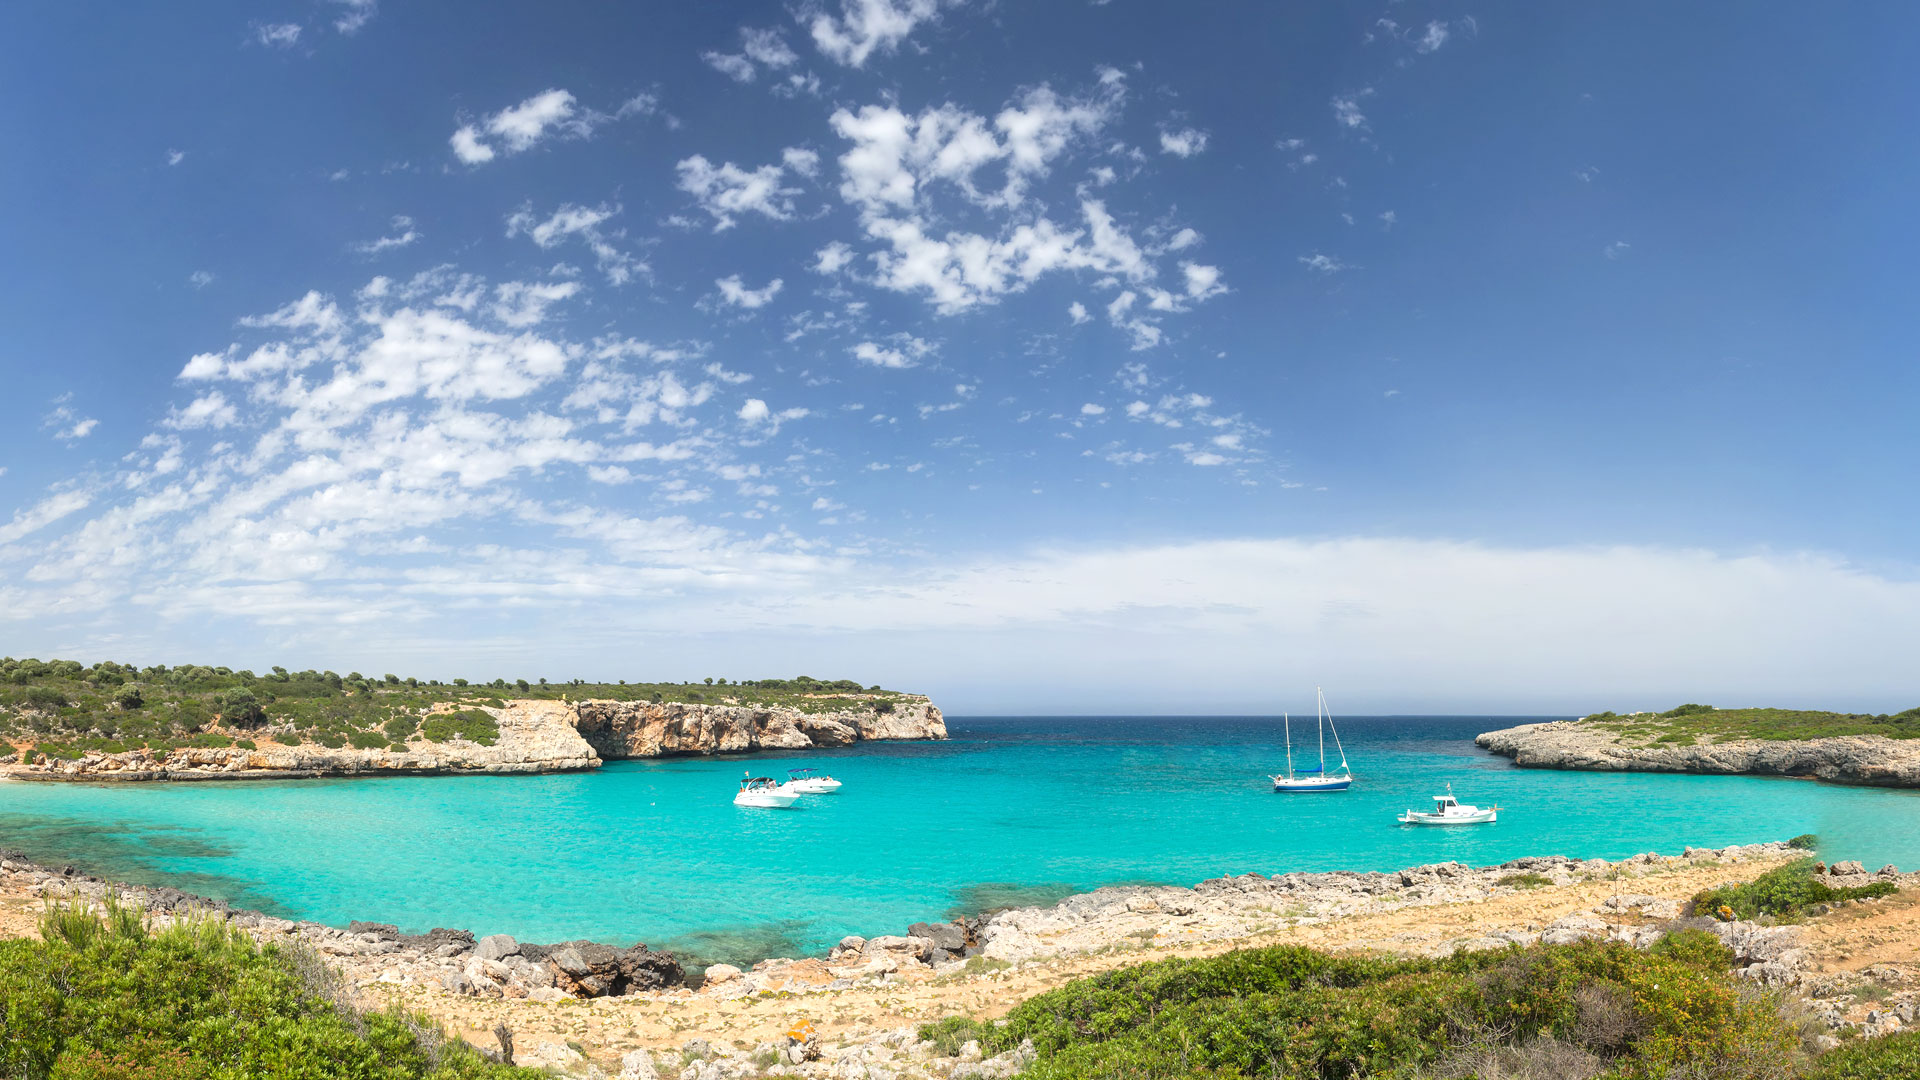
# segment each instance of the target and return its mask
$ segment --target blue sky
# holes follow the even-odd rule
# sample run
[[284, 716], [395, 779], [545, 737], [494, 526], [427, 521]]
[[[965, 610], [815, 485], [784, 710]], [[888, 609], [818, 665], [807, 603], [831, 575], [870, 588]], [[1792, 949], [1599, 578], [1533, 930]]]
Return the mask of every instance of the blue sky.
[[0, 15], [8, 167], [0, 173], [0, 350], [15, 421], [0, 432], [0, 651], [28, 655], [564, 677], [849, 676], [930, 690], [955, 710], [1281, 709], [1326, 682], [1356, 708], [1579, 709], [1715, 696], [1877, 708], [1912, 705], [1915, 372], [1910, 339], [1914, 90], [1898, 54], [1918, 17], [1894, 4], [1825, 12], [1752, 5], [978, 3], [906, 0], [720, 5], [258, 0], [185, 6], [15, 5]]

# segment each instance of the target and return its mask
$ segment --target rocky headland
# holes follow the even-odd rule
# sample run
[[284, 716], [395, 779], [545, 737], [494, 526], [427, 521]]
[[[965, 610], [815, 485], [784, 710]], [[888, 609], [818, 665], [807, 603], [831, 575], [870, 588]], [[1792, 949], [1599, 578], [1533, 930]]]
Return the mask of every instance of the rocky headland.
[[1522, 767], [1596, 771], [1635, 771], [1804, 777], [1839, 783], [1895, 787], [1920, 787], [1920, 740], [1896, 739], [1878, 735], [1853, 735], [1801, 740], [1696, 738], [1685, 742], [1639, 740], [1588, 721], [1557, 721], [1522, 725], [1477, 735], [1476, 745], [1509, 758]]
[[[865, 703], [864, 707], [815, 712], [789, 706], [518, 699], [493, 707], [463, 705], [486, 713], [499, 729], [489, 745], [459, 736], [433, 742], [417, 731], [398, 748], [327, 747], [307, 740], [295, 746], [263, 741], [254, 746], [199, 747], [90, 753], [65, 759], [37, 756], [30, 764], [16, 760], [0, 765], [0, 778], [51, 781], [179, 781], [409, 775], [546, 773], [595, 769], [606, 760], [840, 747], [866, 740], [947, 738], [942, 712], [926, 698], [898, 695]], [[451, 703], [428, 711], [452, 711]]]
[[[310, 948], [338, 967], [363, 1000], [427, 1012], [482, 1046], [503, 1029], [512, 1033], [516, 1061], [574, 1075], [721, 1080], [790, 1074], [824, 1080], [1009, 1077], [1031, 1061], [1019, 1049], [997, 1057], [939, 1051], [918, 1037], [918, 1024], [962, 1013], [989, 1020], [1019, 1001], [1067, 981], [1151, 958], [1209, 955], [1247, 945], [1292, 942], [1320, 947], [1440, 956], [1458, 950], [1599, 937], [1648, 946], [1677, 925], [1708, 927], [1734, 949], [1744, 978], [1800, 996], [1831, 1028], [1877, 1035], [1920, 1019], [1920, 979], [1906, 972], [1920, 936], [1920, 916], [1910, 892], [1875, 901], [1850, 901], [1798, 927], [1688, 919], [1685, 901], [1701, 889], [1746, 879], [1805, 854], [1781, 843], [1603, 861], [1544, 856], [1478, 868], [1450, 862], [1389, 872], [1290, 873], [1213, 879], [1192, 887], [1113, 887], [1071, 897], [1054, 906], [1021, 908], [841, 942], [824, 957], [771, 957], [744, 969], [723, 964], [687, 973], [669, 953], [583, 942], [535, 945], [453, 929], [408, 936], [387, 925], [360, 922], [343, 929], [243, 912], [168, 889], [126, 888], [7, 856], [0, 860], [0, 934], [31, 933], [33, 914], [48, 902], [98, 901], [111, 890], [162, 920], [191, 916], [228, 920], [263, 940]], [[1920, 875], [1837, 862], [1822, 877], [1835, 886], [1887, 880], [1912, 891]]]

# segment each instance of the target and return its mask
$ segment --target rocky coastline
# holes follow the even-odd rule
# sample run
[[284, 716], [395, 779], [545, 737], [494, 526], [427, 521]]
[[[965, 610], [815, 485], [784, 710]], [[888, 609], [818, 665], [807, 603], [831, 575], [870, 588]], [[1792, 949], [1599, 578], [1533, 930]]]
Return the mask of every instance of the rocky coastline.
[[1639, 743], [1626, 740], [1617, 733], [1583, 721], [1556, 721], [1522, 725], [1477, 735], [1476, 744], [1523, 767], [1587, 771], [1634, 771], [1811, 778], [1836, 783], [1893, 787], [1920, 787], [1920, 740], [1900, 740], [1877, 735], [1831, 737], [1799, 741], [1748, 739], [1690, 743]]
[[[593, 1029], [633, 1033], [651, 1016], [671, 1044], [672, 1060], [640, 1048], [601, 1062], [634, 1078], [676, 1073], [689, 1080], [723, 1080], [758, 1075], [855, 1076], [935, 1077], [956, 1080], [1012, 1076], [1028, 1061], [1017, 1051], [995, 1058], [937, 1055], [912, 1026], [877, 1027], [857, 1020], [828, 1031], [826, 1016], [870, 1015], [860, 1001], [895, 1002], [919, 993], [991, 1005], [1015, 985], [1034, 986], [1141, 958], [1202, 953], [1284, 937], [1318, 934], [1331, 946], [1429, 955], [1594, 937], [1649, 946], [1676, 925], [1707, 927], [1734, 949], [1742, 976], [1769, 987], [1792, 988], [1832, 1028], [1884, 1034], [1920, 1017], [1920, 991], [1895, 991], [1862, 1017], [1853, 993], [1866, 979], [1904, 986], [1882, 971], [1829, 973], [1812, 962], [1805, 928], [1687, 918], [1684, 899], [1705, 884], [1745, 879], [1806, 853], [1774, 843], [1636, 856], [1614, 862], [1542, 855], [1485, 868], [1445, 862], [1388, 872], [1289, 873], [1212, 879], [1193, 886], [1124, 886], [1099, 889], [1044, 907], [1024, 907], [943, 923], [916, 923], [902, 933], [844, 939], [823, 957], [769, 957], [744, 969], [725, 964], [688, 972], [671, 953], [586, 942], [541, 945], [445, 928], [409, 936], [386, 924], [355, 923], [344, 929], [274, 918], [166, 888], [119, 886], [64, 868], [39, 867], [13, 852], [0, 852], [0, 896], [36, 903], [100, 903], [110, 894], [161, 921], [190, 917], [225, 920], [263, 941], [309, 948], [337, 966], [357, 993], [442, 1015], [476, 1037], [505, 1025], [520, 1033], [518, 1063], [550, 1066], [573, 1075], [593, 1075], [582, 1039]], [[1920, 875], [1839, 862], [1821, 870], [1833, 886], [1889, 881], [1906, 888], [1920, 887]], [[823, 1019], [794, 1023], [787, 1038], [765, 1032], [788, 1014]], [[1539, 913], [1516, 922], [1513, 910]]]
[[15, 760], [0, 766], [0, 778], [36, 781], [131, 782], [427, 775], [506, 775], [591, 770], [610, 760], [841, 747], [868, 740], [939, 740], [948, 737], [941, 711], [924, 697], [876, 700], [865, 707], [814, 712], [783, 706], [523, 699], [506, 701], [498, 707], [473, 706], [493, 718], [499, 733], [490, 746], [459, 737], [436, 743], [416, 734], [406, 740], [404, 749], [329, 748], [310, 741], [291, 746], [268, 742], [252, 747], [198, 747], [89, 754], [65, 760], [40, 757], [29, 764]]

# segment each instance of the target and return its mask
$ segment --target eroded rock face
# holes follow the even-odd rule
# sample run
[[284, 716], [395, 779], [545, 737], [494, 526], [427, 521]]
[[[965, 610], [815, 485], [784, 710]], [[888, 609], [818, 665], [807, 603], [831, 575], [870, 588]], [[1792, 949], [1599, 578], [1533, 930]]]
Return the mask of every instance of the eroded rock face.
[[159, 753], [144, 749], [118, 754], [90, 754], [76, 760], [8, 767], [8, 775], [31, 780], [97, 780], [296, 779], [326, 776], [475, 773], [522, 774], [593, 769], [602, 761], [574, 727], [574, 706], [562, 701], [518, 700], [482, 710], [494, 717], [499, 733], [494, 745], [486, 746], [458, 738], [439, 744], [417, 736], [408, 742], [406, 750], [329, 748], [310, 743], [292, 747], [264, 741], [256, 748], [183, 748]]
[[1476, 745], [1513, 759], [1519, 766], [1594, 771], [1636, 771], [1794, 776], [1873, 786], [1920, 787], [1920, 740], [1897, 740], [1879, 736], [1849, 736], [1800, 741], [1736, 740], [1696, 745], [1658, 744], [1639, 746], [1623, 742], [1615, 733], [1578, 721], [1560, 721], [1519, 726], [1478, 735]]
[[605, 701], [584, 701], [577, 704], [577, 731], [602, 759], [614, 759], [846, 746], [858, 741], [877, 739], [946, 739], [947, 732], [939, 708], [924, 700], [894, 703], [891, 711], [882, 713], [876, 708], [808, 714], [797, 709], [745, 706]]

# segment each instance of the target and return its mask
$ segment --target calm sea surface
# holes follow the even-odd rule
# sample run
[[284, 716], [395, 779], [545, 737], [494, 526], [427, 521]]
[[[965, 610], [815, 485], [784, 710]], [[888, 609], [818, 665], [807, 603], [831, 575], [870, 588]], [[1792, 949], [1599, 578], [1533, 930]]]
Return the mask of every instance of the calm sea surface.
[[[445, 925], [542, 941], [582, 938], [683, 948], [702, 958], [748, 959], [822, 951], [845, 934], [902, 933], [907, 923], [1122, 882], [1190, 883], [1228, 873], [1397, 868], [1447, 859], [1485, 865], [1532, 853], [1605, 858], [1820, 834], [1826, 856], [1920, 868], [1920, 794], [1783, 780], [1521, 770], [1472, 746], [1473, 735], [1517, 719], [1458, 717], [1347, 718], [1340, 726], [1358, 782], [1345, 794], [1273, 795], [1264, 775], [1282, 768], [1279, 722], [1268, 718], [957, 718], [948, 743], [880, 743], [798, 757], [713, 758], [612, 764], [595, 773], [545, 776], [109, 785], [0, 784], [0, 844], [123, 880], [171, 884], [254, 908], [341, 925], [354, 918], [395, 923], [412, 932]], [[775, 776], [801, 764], [823, 767], [847, 783], [840, 795], [807, 798], [793, 811], [737, 809], [730, 800], [743, 768]], [[1447, 830], [1398, 827], [1394, 814], [1427, 803], [1449, 781], [1462, 801], [1502, 806], [1498, 824]]]

